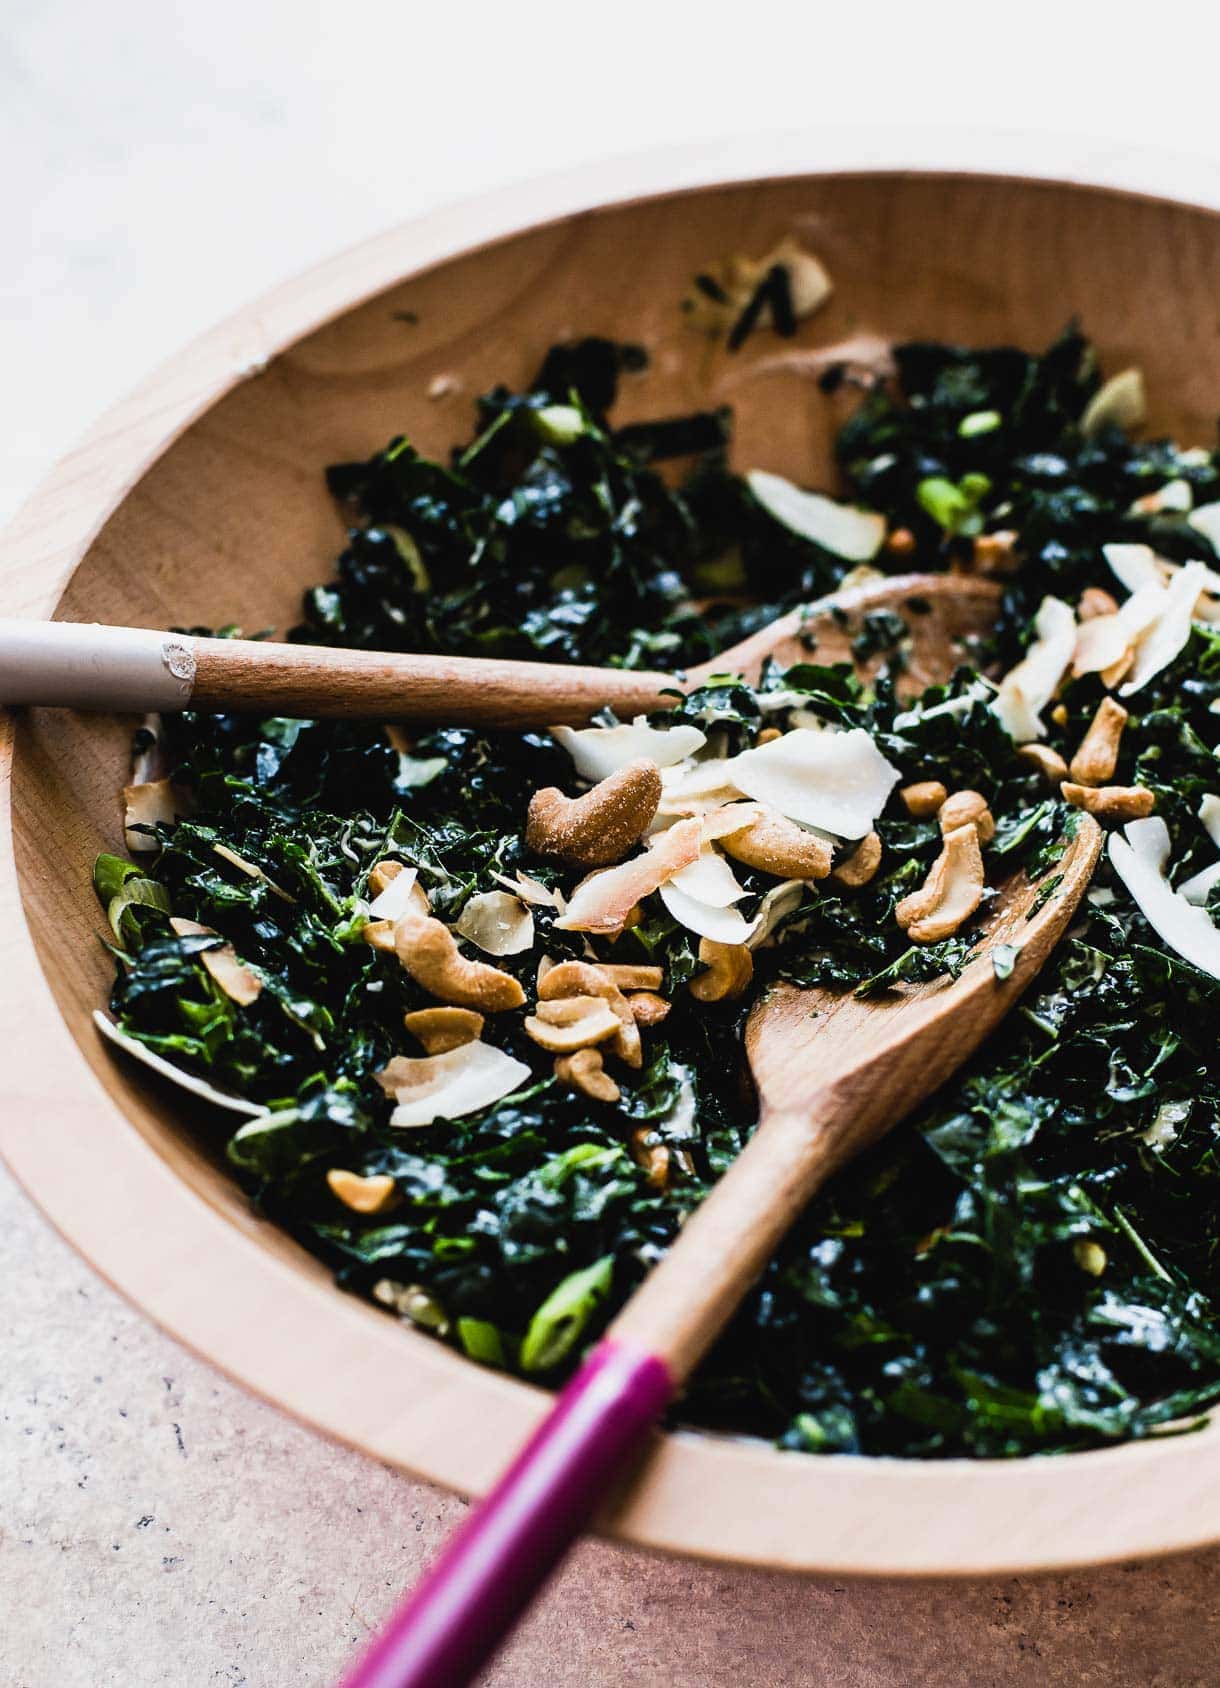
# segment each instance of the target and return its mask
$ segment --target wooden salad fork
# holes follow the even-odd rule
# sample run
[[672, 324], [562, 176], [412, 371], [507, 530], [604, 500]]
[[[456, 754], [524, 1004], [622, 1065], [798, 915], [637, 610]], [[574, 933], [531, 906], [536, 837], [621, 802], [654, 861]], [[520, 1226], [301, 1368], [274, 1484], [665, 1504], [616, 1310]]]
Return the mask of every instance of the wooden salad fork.
[[[1092, 817], [1079, 813], [1054, 868], [1037, 883], [1018, 872], [996, 888], [983, 936], [959, 977], [907, 986], [871, 999], [780, 983], [757, 1001], [747, 1021], [746, 1053], [760, 1103], [760, 1122], [745, 1148], [617, 1317], [490, 1494], [476, 1506], [407, 1601], [344, 1681], [344, 1688], [456, 1688], [472, 1679], [583, 1529], [739, 1305], [798, 1214], [830, 1174], [908, 1114], [968, 1057], [1033, 979], [1072, 918], [1098, 859], [1102, 832]], [[870, 610], [902, 611], [911, 631], [903, 687], [908, 693], [947, 677], [963, 654], [962, 641], [986, 629], [995, 611], [996, 590], [985, 582], [907, 577], [864, 586], [783, 619], [686, 678], [689, 685], [725, 669], [755, 677], [766, 655], [780, 661], [849, 659], [853, 632]], [[669, 677], [615, 675], [639, 685], [621, 711], [656, 709]], [[1010, 970], [996, 969], [994, 951], [1003, 943]], [[555, 720], [555, 693], [546, 705]]]
[[195, 709], [307, 718], [338, 717], [506, 728], [582, 725], [608, 705], [623, 719], [674, 705], [678, 693], [727, 671], [754, 680], [768, 655], [783, 665], [809, 659], [809, 617], [816, 622], [820, 662], [851, 660], [850, 641], [862, 618], [873, 610], [898, 609], [912, 622], [912, 652], [903, 686], [913, 692], [945, 674], [947, 653], [993, 620], [1000, 595], [994, 583], [970, 577], [913, 575], [872, 582], [834, 596], [842, 625], [819, 607], [794, 611], [678, 679], [674, 674], [493, 659], [387, 653], [250, 640], [206, 638], [142, 629], [0, 617], [0, 703], [125, 712]]

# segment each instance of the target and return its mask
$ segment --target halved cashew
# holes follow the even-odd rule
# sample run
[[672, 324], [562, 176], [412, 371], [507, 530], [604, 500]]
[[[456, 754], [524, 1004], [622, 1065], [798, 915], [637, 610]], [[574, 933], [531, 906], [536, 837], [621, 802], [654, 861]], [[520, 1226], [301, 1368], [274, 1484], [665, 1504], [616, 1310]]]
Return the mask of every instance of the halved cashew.
[[571, 1054], [557, 1057], [554, 1063], [554, 1075], [560, 1082], [594, 1100], [613, 1103], [621, 1098], [620, 1087], [605, 1070], [601, 1051], [593, 1047], [587, 1047]]
[[631, 993], [626, 999], [636, 1025], [647, 1028], [659, 1024], [666, 1018], [671, 1009], [671, 1004], [658, 994], [648, 991]]
[[658, 765], [641, 757], [606, 777], [579, 799], [569, 799], [555, 787], [535, 792], [527, 812], [526, 843], [530, 850], [587, 866], [601, 866], [618, 862], [640, 838], [656, 814], [663, 790]]
[[984, 872], [976, 825], [968, 824], [957, 828], [944, 837], [942, 850], [933, 865], [923, 886], [902, 900], [894, 911], [898, 924], [915, 943], [931, 943], [949, 937], [974, 913], [982, 899], [984, 888]]
[[486, 1013], [504, 1012], [524, 1005], [525, 994], [518, 980], [503, 970], [462, 956], [449, 929], [441, 922], [412, 908], [394, 924], [395, 947], [400, 965], [424, 989], [445, 1003]]
[[740, 830], [720, 837], [721, 848], [732, 858], [781, 879], [814, 880], [823, 878], [831, 871], [832, 851], [829, 844], [773, 809], [764, 809], [762, 814]]
[[[658, 991], [663, 981], [663, 968], [654, 965], [598, 962], [598, 970], [622, 991]], [[539, 979], [544, 975], [540, 969]]]
[[650, 1127], [639, 1127], [632, 1131], [630, 1138], [633, 1158], [646, 1172], [649, 1185], [658, 1189], [664, 1189], [668, 1181], [670, 1157], [669, 1149]]
[[860, 842], [850, 856], [834, 869], [831, 876], [837, 882], [851, 888], [857, 888], [871, 881], [878, 870], [882, 856], [882, 846], [880, 838], [876, 831], [870, 831]]
[[1067, 777], [1068, 770], [1066, 761], [1058, 752], [1045, 744], [1029, 743], [1018, 748], [1017, 753], [1018, 758], [1031, 764], [1036, 767], [1048, 784], [1055, 785]]
[[634, 1068], [642, 1067], [643, 1054], [639, 1031], [630, 1007], [620, 988], [601, 967], [583, 961], [565, 961], [551, 968], [539, 982], [538, 989], [539, 1002], [551, 1002], [581, 994], [601, 998], [618, 1020], [618, 1033], [612, 1045], [612, 1051], [628, 1065]]
[[995, 822], [986, 800], [980, 793], [970, 788], [955, 793], [948, 797], [938, 813], [938, 821], [943, 835], [963, 825], [974, 825], [978, 833], [980, 844], [986, 845], [995, 837]]
[[1113, 615], [1118, 612], [1119, 606], [1115, 598], [1105, 589], [1094, 586], [1090, 586], [1081, 594], [1077, 609], [1077, 618], [1080, 623]]
[[553, 1054], [570, 1054], [617, 1036], [619, 1028], [617, 1017], [607, 1003], [599, 997], [580, 995], [555, 1001], [539, 1002], [536, 1014], [525, 1018], [524, 1026], [527, 1035], [542, 1048]]
[[464, 1007], [442, 1006], [411, 1011], [404, 1014], [404, 1025], [407, 1031], [417, 1039], [429, 1056], [441, 1054], [478, 1040], [483, 1032], [484, 1019], [481, 1014]]
[[948, 796], [947, 788], [941, 781], [930, 780], [911, 784], [901, 789], [899, 793], [908, 812], [913, 818], [922, 819], [936, 814]]
[[1128, 821], [1145, 817], [1152, 813], [1155, 803], [1154, 793], [1147, 788], [1136, 786], [1130, 787], [1112, 786], [1090, 787], [1064, 780], [1061, 785], [1061, 793], [1066, 802], [1104, 820]]
[[330, 1169], [326, 1176], [328, 1186], [337, 1199], [350, 1209], [361, 1214], [370, 1215], [382, 1212], [394, 1203], [397, 1193], [394, 1177], [387, 1174], [361, 1176], [344, 1169]]
[[711, 1003], [739, 996], [745, 991], [753, 975], [753, 956], [745, 945], [724, 944], [705, 937], [700, 939], [698, 955], [707, 970], [691, 980], [689, 988], [692, 995], [698, 1000]]
[[[240, 1006], [249, 1006], [262, 993], [263, 981], [259, 974], [239, 960], [232, 944], [226, 942], [217, 947], [199, 952], [197, 958], [223, 993]], [[191, 920], [171, 916], [169, 924], [177, 936], [219, 936], [214, 929]]]
[[1100, 786], [1113, 777], [1116, 768], [1121, 737], [1128, 718], [1128, 711], [1112, 697], [1106, 696], [1101, 702], [1088, 729], [1069, 765], [1071, 780], [1081, 785]]

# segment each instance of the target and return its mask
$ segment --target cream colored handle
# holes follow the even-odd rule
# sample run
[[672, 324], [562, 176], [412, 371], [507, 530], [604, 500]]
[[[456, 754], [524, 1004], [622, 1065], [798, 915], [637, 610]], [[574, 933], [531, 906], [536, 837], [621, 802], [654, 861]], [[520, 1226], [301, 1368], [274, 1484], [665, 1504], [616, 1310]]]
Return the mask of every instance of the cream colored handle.
[[149, 630], [10, 619], [0, 621], [0, 702], [111, 711], [179, 710], [187, 707], [306, 717], [348, 717], [513, 728], [583, 723], [607, 705], [625, 717], [670, 706], [677, 700], [676, 679], [665, 674], [491, 659], [372, 652], [246, 640], [195, 638]]

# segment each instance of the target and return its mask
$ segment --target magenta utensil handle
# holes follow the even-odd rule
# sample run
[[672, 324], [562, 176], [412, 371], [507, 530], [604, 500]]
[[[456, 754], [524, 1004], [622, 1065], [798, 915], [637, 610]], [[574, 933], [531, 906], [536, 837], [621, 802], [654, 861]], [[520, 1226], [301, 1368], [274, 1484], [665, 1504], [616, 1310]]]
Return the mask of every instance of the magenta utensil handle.
[[447, 1543], [440, 1556], [344, 1681], [341, 1688], [463, 1688], [505, 1637], [585, 1525], [634, 1450], [674, 1394], [664, 1361], [606, 1340], [595, 1349], [502, 1478]]

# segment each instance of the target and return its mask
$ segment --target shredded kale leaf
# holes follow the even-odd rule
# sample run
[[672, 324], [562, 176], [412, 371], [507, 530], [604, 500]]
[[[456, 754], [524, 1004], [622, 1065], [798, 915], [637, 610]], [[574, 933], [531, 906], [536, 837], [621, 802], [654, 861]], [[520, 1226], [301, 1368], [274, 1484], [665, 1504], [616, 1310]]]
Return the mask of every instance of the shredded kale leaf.
[[[100, 858], [94, 875], [118, 965], [110, 1007], [122, 1029], [184, 1068], [269, 1108], [226, 1140], [228, 1159], [260, 1207], [361, 1291], [484, 1363], [561, 1381], [746, 1141], [755, 1115], [736, 1060], [746, 1006], [690, 997], [698, 940], [664, 913], [649, 915], [616, 943], [613, 959], [661, 965], [672, 1010], [613, 1104], [564, 1092], [514, 1012], [495, 1017], [494, 1038], [532, 1072], [517, 1093], [462, 1121], [394, 1130], [376, 1072], [404, 1049], [403, 1014], [432, 1001], [387, 954], [365, 943], [370, 869], [387, 854], [413, 866], [442, 920], [519, 870], [554, 886], [556, 869], [527, 852], [522, 831], [528, 796], [545, 784], [571, 788], [571, 763], [548, 736], [437, 728], [400, 751], [377, 725], [185, 713], [165, 718], [161, 752], [191, 818], [155, 829], [155, 855]], [[951, 1084], [815, 1199], [694, 1381], [679, 1415], [812, 1452], [1003, 1456], [1081, 1448], [1191, 1425], [1220, 1398], [1220, 1064], [1214, 1056], [1220, 985], [1166, 950], [1104, 861], [1086, 907], [1023, 1004]], [[613, 426], [617, 386], [644, 368], [644, 352], [595, 339], [553, 348], [529, 391], [484, 396], [472, 440], [441, 465], [398, 438], [369, 462], [332, 467], [329, 486], [354, 521], [333, 582], [307, 592], [299, 640], [376, 648], [680, 666], [834, 586], [851, 565], [776, 523], [727, 465], [727, 412]], [[1021, 555], [982, 666], [1016, 660], [1041, 597], [1110, 584], [1100, 545], [1142, 539], [1173, 560], [1212, 553], [1180, 512], [1133, 513], [1134, 500], [1180, 478], [1198, 504], [1220, 497], [1218, 454], [1079, 426], [1099, 379], [1091, 346], [1073, 326], [1045, 354], [913, 344], [895, 348], [898, 381], [873, 387], [841, 431], [837, 452], [849, 493], [910, 536], [895, 568], [968, 566], [980, 536], [1015, 532]], [[985, 795], [999, 826], [988, 858], [1051, 885], [1069, 815], [1003, 733], [974, 667], [911, 703], [894, 695], [915, 603], [865, 624], [855, 654], [888, 662], [875, 685], [812, 663], [694, 692], [668, 720], [698, 724], [732, 754], [799, 709], [869, 732], [908, 782], [934, 778]], [[938, 946], [908, 946], [892, 910], [925, 876], [941, 845], [936, 820], [912, 820], [896, 796], [879, 822], [883, 868], [859, 890], [824, 881], [803, 890], [756, 976], [869, 993], [956, 971], [973, 951], [978, 923]], [[1216, 860], [1197, 807], [1217, 783], [1220, 631], [1197, 626], [1181, 656], [1134, 699], [1115, 781], [1151, 787], [1182, 878]], [[1103, 694], [1095, 676], [1070, 683], [1046, 742], [1070, 757]], [[531, 989], [538, 955], [580, 958], [584, 945], [539, 905], [535, 951], [497, 961]], [[364, 1217], [335, 1199], [328, 1172], [392, 1177], [395, 1203]], [[246, 1006], [222, 991], [203, 959], [227, 943], [264, 983]], [[991, 951], [997, 979], [1011, 972], [1019, 940]], [[745, 870], [749, 914], [771, 883]], [[177, 934], [170, 915], [211, 929]]]

